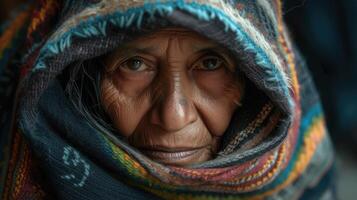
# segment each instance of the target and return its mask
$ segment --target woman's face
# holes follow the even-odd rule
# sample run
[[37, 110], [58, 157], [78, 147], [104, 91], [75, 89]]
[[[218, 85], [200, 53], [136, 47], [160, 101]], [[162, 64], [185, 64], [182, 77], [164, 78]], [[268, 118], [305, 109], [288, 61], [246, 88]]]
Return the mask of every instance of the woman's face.
[[123, 136], [127, 138], [130, 144], [152, 159], [158, 162], [171, 165], [187, 165], [206, 161], [213, 158], [219, 146], [220, 139], [228, 126], [231, 118], [243, 94], [243, 80], [234, 77], [235, 61], [226, 49], [194, 32], [181, 28], [167, 28], [139, 38], [122, 46], [107, 56], [104, 60], [106, 67], [101, 84], [101, 99], [105, 109], [115, 126]]

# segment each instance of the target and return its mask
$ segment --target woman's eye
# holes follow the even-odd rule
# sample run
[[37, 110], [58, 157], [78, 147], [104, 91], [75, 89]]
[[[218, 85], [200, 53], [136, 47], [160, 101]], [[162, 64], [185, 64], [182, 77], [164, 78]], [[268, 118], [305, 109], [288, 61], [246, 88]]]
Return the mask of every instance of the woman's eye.
[[143, 71], [148, 69], [148, 67], [145, 63], [145, 62], [138, 58], [132, 58], [130, 59], [129, 59], [122, 64], [121, 67], [127, 70], [139, 72], [139, 71]]
[[223, 60], [220, 58], [216, 56], [207, 56], [203, 58], [199, 60], [200, 61], [196, 64], [195, 69], [201, 70], [205, 70], [210, 71], [215, 70], [221, 67]]

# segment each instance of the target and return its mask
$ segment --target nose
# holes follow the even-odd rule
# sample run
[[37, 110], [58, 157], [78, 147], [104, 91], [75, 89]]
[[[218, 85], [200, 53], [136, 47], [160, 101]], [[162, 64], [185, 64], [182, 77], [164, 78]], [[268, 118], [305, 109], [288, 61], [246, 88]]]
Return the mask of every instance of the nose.
[[189, 91], [186, 87], [190, 87], [179, 77], [170, 78], [170, 81], [163, 81], [158, 89], [159, 90], [163, 91], [153, 107], [151, 114], [151, 123], [160, 126], [164, 130], [169, 132], [173, 132], [178, 131], [197, 120], [197, 112], [194, 107], [194, 105], [190, 98]]

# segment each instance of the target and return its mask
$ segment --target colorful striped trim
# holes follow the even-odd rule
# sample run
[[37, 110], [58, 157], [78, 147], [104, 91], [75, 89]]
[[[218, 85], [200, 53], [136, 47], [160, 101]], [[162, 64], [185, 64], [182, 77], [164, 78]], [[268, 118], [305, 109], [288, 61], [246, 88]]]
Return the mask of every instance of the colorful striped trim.
[[31, 178], [31, 174], [33, 169], [31, 167], [33, 160], [30, 150], [19, 130], [14, 135], [10, 161], [9, 162], [6, 181], [4, 186], [4, 190], [2, 194], [2, 200], [19, 199], [43, 199], [45, 193], [42, 189], [37, 183], [33, 184]]
[[257, 197], [257, 199], [271, 195], [287, 187], [302, 174], [307, 167], [311, 160], [314, 154], [317, 147], [326, 136], [326, 132], [325, 128], [324, 119], [321, 115], [313, 120], [313, 124], [309, 128], [305, 134], [307, 135], [304, 137], [303, 146], [299, 151], [297, 160], [292, 170], [287, 178], [283, 183], [271, 190]]
[[299, 175], [305, 171], [313, 156], [315, 151], [322, 141], [327, 139], [326, 134], [325, 122], [322, 113], [320, 104], [317, 104], [311, 108], [309, 112], [305, 114], [301, 121], [298, 138], [292, 140], [297, 140], [297, 144], [294, 145], [298, 148], [294, 152], [293, 157], [289, 159], [289, 164], [287, 167], [272, 184], [270, 188], [268, 188], [266, 192], [262, 192], [258, 197], [267, 196], [279, 191], [291, 184], [295, 180], [299, 177]]

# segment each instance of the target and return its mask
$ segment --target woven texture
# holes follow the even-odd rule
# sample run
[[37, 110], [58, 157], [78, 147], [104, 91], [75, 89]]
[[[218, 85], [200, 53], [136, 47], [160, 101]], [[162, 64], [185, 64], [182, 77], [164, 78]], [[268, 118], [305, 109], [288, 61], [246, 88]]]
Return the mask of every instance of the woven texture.
[[[305, 65], [289, 38], [282, 19], [280, 0], [172, 1], [125, 1], [119, 0], [77, 1], [66, 1], [44, 0], [23, 9], [16, 18], [1, 29], [0, 44], [0, 82], [0, 88], [2, 112], [0, 116], [2, 144], [5, 150], [0, 157], [3, 161], [0, 166], [0, 191], [3, 199], [191, 199], [300, 199], [332, 199], [332, 176], [333, 152], [327, 133], [319, 100]], [[181, 26], [195, 31], [225, 46], [243, 64], [239, 67], [252, 84], [250, 92], [242, 109], [236, 112], [224, 137], [224, 141], [218, 157], [209, 161], [187, 167], [175, 167], [162, 165], [151, 160], [113, 134], [92, 128], [68, 100], [56, 77], [75, 61], [91, 59], [109, 52], [133, 37], [148, 29], [156, 29], [166, 26]]]

